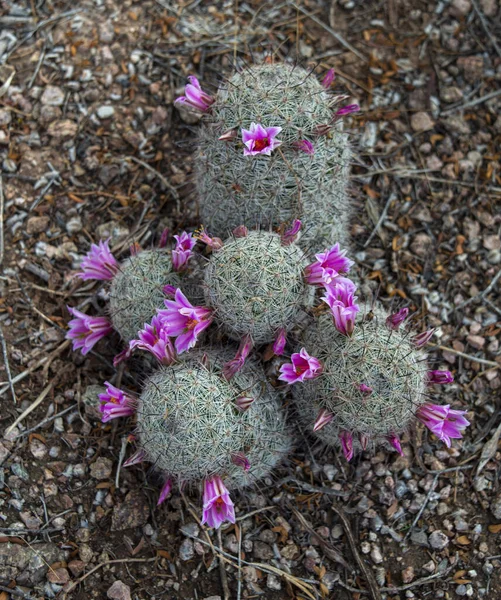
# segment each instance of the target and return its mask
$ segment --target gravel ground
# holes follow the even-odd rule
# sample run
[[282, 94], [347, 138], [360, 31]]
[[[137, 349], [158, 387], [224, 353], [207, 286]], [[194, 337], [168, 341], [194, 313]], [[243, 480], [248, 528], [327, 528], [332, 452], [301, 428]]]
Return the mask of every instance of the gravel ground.
[[[78, 3], [0, 0], [0, 185], [2, 223], [0, 323], [2, 332], [0, 478], [0, 598], [118, 599], [321, 598], [475, 598], [501, 598], [500, 369], [501, 181], [499, 155], [501, 124], [501, 8], [496, 0], [362, 2], [357, 0], [279, 2], [82, 0]], [[349, 465], [336, 452], [315, 448], [312, 439], [303, 439], [289, 464], [254, 490], [236, 496], [237, 522], [218, 533], [201, 527], [198, 497], [176, 495], [157, 510], [158, 480], [143, 466], [119, 470], [129, 425], [125, 422], [101, 425], [95, 406], [96, 387], [115, 373], [111, 361], [120, 348], [118, 336], [99, 343], [87, 358], [73, 352], [64, 338], [68, 303], [97, 314], [104, 306], [108, 288], [73, 277], [91, 242], [109, 237], [116, 256], [126, 256], [131, 242], [151, 247], [166, 226], [174, 230], [199, 224], [191, 177], [195, 125], [184, 123], [172, 105], [188, 74], [195, 73], [210, 90], [238, 65], [274, 58], [316, 67], [319, 76], [335, 66], [338, 88], [363, 108], [349, 123], [355, 152], [351, 191], [357, 208], [352, 230], [353, 250], [361, 274], [386, 306], [409, 306], [419, 329], [438, 328], [429, 348], [430, 363], [453, 371], [456, 381], [442, 398], [467, 411], [473, 426], [448, 450], [419, 426], [406, 437], [404, 458], [382, 450], [357, 456]], [[132, 383], [137, 373], [121, 370], [118, 377]]]

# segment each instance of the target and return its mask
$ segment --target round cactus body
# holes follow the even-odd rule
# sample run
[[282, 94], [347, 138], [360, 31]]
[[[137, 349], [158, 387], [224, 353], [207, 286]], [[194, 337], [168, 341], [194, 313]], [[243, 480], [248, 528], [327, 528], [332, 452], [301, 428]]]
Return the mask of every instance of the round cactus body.
[[282, 245], [279, 235], [262, 231], [249, 232], [245, 237], [227, 239], [222, 248], [213, 253], [206, 268], [204, 280], [207, 303], [214, 309], [214, 319], [229, 337], [238, 340], [249, 334], [256, 345], [273, 341], [279, 329], [290, 330], [297, 320], [303, 307], [311, 302], [314, 293], [313, 288], [304, 282], [303, 271], [307, 263], [301, 249], [294, 244]]
[[136, 338], [137, 332], [143, 328], [145, 323], [149, 323], [156, 314], [157, 309], [163, 308], [166, 296], [162, 289], [168, 284], [179, 287], [181, 281], [179, 275], [173, 271], [170, 253], [162, 250], [143, 251], [126, 259], [120, 266], [119, 270], [112, 281], [110, 293], [110, 309], [112, 324], [126, 342]]
[[[290, 450], [291, 440], [276, 392], [266, 383], [262, 368], [253, 358], [248, 359], [243, 369], [228, 383], [222, 375], [222, 365], [232, 355], [231, 350], [210, 350], [204, 357], [199, 353], [191, 355], [182, 362], [155, 372], [146, 382], [137, 408], [137, 425], [139, 444], [155, 467], [180, 482], [191, 483], [217, 475], [223, 477], [228, 488], [248, 486], [268, 475], [274, 467]], [[239, 410], [237, 400], [243, 396], [254, 398], [246, 411]], [[243, 454], [251, 466], [246, 472], [234, 459]]]
[[310, 353], [320, 360], [323, 366], [323, 373], [316, 379], [294, 385], [292, 389], [298, 412], [306, 429], [312, 431], [316, 420], [322, 409], [334, 417], [314, 434], [328, 445], [339, 445], [339, 432], [345, 431], [352, 434], [355, 445], [359, 447], [358, 439], [370, 440], [377, 443], [405, 430], [413, 419], [417, 409], [427, 400], [424, 396], [427, 372], [423, 353], [411, 343], [409, 335], [405, 330], [388, 330], [378, 309], [373, 319], [358, 320], [351, 338], [340, 334], [334, 326], [330, 315], [321, 315], [312, 326], [303, 332], [301, 343]]
[[[210, 113], [205, 117], [200, 129], [196, 184], [201, 203], [202, 220], [211, 234], [225, 237], [236, 227], [243, 223], [249, 226], [274, 227], [298, 218], [303, 221], [302, 247], [316, 249], [326, 247], [337, 241], [345, 245], [348, 238], [350, 207], [346, 192], [348, 168], [350, 157], [347, 135], [342, 132], [342, 123], [338, 122], [325, 135], [319, 135], [319, 128], [331, 122], [334, 113], [332, 103], [335, 98], [326, 91], [312, 74], [299, 67], [267, 64], [250, 68], [234, 75], [225, 87], [219, 90]], [[253, 123], [259, 123], [266, 127], [282, 127], [278, 138], [283, 144], [269, 155], [243, 156], [242, 131]], [[314, 154], [307, 154], [296, 147], [303, 139], [313, 144]], [[225, 142], [217, 139], [230, 130], [236, 131], [234, 139]]]

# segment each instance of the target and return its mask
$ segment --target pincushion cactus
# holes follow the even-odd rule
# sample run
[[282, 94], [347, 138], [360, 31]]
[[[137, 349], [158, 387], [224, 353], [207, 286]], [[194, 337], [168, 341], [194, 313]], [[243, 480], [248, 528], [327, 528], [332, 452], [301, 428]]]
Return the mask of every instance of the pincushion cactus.
[[[329, 314], [322, 314], [303, 333], [300, 342], [320, 363], [322, 370], [313, 378], [301, 380], [292, 387], [293, 394], [300, 418], [304, 425], [326, 444], [341, 445], [348, 460], [357, 448], [366, 448], [369, 443], [388, 442], [401, 453], [399, 434], [407, 429], [416, 416], [450, 446], [450, 438], [461, 437], [461, 432], [468, 423], [463, 417], [464, 411], [452, 411], [448, 408], [428, 404], [428, 386], [433, 383], [451, 383], [452, 375], [448, 372], [427, 370], [424, 354], [421, 349], [423, 336], [413, 336], [400, 326], [399, 313], [387, 317], [379, 307], [364, 316], [359, 317], [350, 335], [344, 334]], [[453, 422], [448, 422], [448, 416], [434, 414], [445, 410]]]
[[261, 367], [253, 358], [249, 359], [230, 383], [223, 375], [224, 366], [232, 350], [211, 347], [206, 353], [197, 352], [170, 366], [160, 368], [147, 379], [138, 399], [107, 383], [106, 393], [99, 395], [103, 422], [122, 416], [128, 416], [136, 412], [137, 424], [135, 439], [139, 449], [124, 463], [126, 467], [148, 459], [163, 475], [165, 482], [159, 496], [158, 505], [170, 494], [174, 481], [181, 485], [203, 483], [204, 489], [202, 523], [218, 528], [224, 520], [235, 523], [235, 513], [229, 490], [248, 486], [271, 474], [272, 469], [286, 456], [293, 444], [276, 391], [266, 381]]
[[162, 307], [166, 295], [163, 288], [167, 285], [178, 287], [181, 282], [180, 276], [174, 272], [170, 253], [160, 249], [142, 251], [135, 255], [131, 256], [122, 263], [111, 284], [110, 297], [110, 312], [113, 326], [126, 342], [136, 338], [138, 331], [142, 329], [145, 323], [149, 323], [156, 314], [157, 309]]
[[350, 156], [347, 135], [342, 132], [341, 115], [359, 108], [354, 105], [339, 109], [343, 97], [330, 95], [313, 75], [300, 67], [283, 64], [264, 64], [251, 67], [233, 75], [206, 107], [206, 112], [198, 135], [199, 149], [196, 164], [196, 184], [203, 222], [213, 234], [225, 237], [242, 222], [249, 226], [274, 227], [297, 218], [303, 220], [304, 230], [301, 245], [305, 248], [320, 249], [336, 241], [347, 242], [350, 205], [346, 192], [348, 167]]
[[238, 341], [248, 335], [255, 345], [270, 342], [276, 338], [280, 330], [290, 330], [297, 320], [302, 308], [312, 302], [313, 290], [306, 282], [303, 273], [307, 264], [303, 252], [293, 243], [284, 244], [279, 235], [262, 231], [249, 231], [243, 237], [229, 238], [221, 248], [213, 252], [207, 265], [204, 279], [207, 304], [213, 309], [213, 318], [223, 331], [230, 337]]

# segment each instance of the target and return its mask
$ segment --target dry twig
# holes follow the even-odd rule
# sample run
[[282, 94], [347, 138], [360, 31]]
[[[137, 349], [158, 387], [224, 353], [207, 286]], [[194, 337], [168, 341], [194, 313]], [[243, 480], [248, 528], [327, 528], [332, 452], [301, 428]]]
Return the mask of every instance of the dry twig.
[[2, 352], [4, 359], [4, 363], [8, 381], [9, 386], [14, 404], [17, 404], [17, 400], [15, 392], [14, 385], [10, 369], [10, 366], [8, 354], [7, 347], [2, 328], [0, 326], [0, 341], [2, 348]]

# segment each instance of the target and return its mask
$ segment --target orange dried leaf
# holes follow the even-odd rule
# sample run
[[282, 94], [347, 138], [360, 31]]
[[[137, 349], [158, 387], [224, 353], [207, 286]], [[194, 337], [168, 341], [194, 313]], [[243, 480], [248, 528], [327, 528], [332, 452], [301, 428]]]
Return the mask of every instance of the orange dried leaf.
[[469, 545], [472, 543], [470, 539], [465, 535], [464, 535], [457, 538], [456, 543], [460, 545]]
[[157, 550], [156, 552], [158, 557], [166, 558], [170, 561], [172, 561], [172, 558], [169, 552], [165, 550]]
[[488, 528], [490, 532], [496, 534], [501, 532], [501, 524], [496, 524], [492, 525], [488, 525], [490, 526]]

